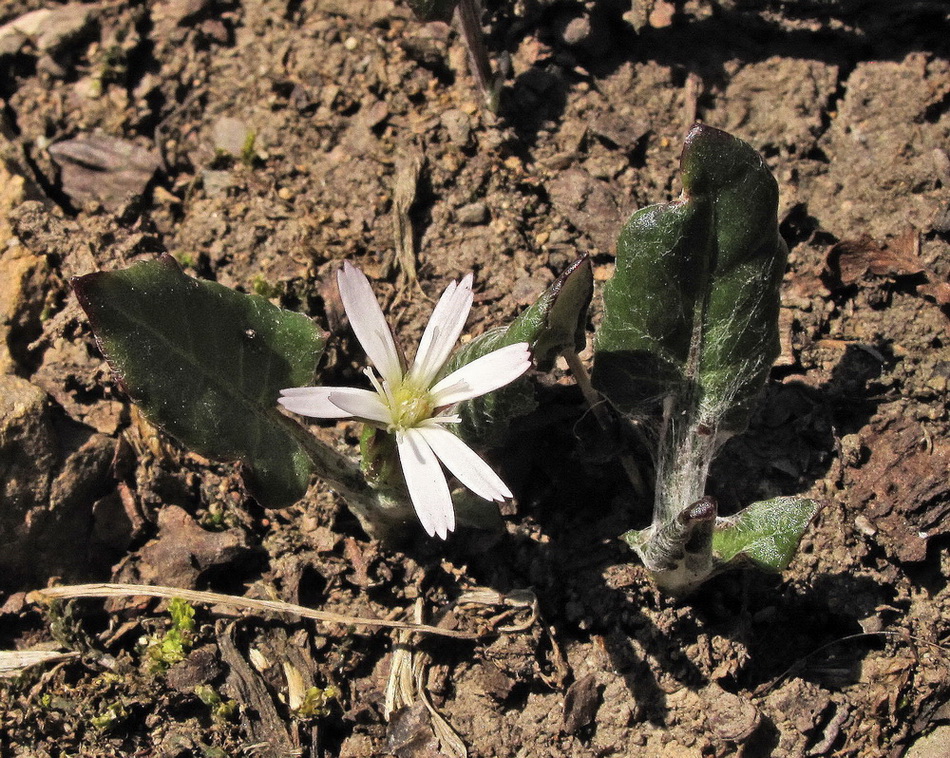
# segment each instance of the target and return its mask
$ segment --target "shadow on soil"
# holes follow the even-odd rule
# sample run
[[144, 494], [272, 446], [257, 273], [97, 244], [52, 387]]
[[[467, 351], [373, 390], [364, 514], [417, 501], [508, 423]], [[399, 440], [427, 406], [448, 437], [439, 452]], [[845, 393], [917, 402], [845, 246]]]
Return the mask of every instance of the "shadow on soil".
[[[613, 670], [622, 675], [635, 705], [636, 718], [663, 725], [668, 715], [667, 693], [683, 686], [698, 691], [711, 682], [707, 672], [685, 654], [687, 648], [707, 650], [706, 668], [715, 667], [723, 651], [708, 642], [717, 636], [729, 640], [725, 654], [734, 656], [734, 671], [715, 678], [726, 689], [755, 688], [787, 675], [814, 679], [833, 689], [853, 682], [854, 671], [869, 647], [864, 643], [829, 649], [828, 655], [816, 655], [815, 648], [862, 631], [856, 620], [871, 616], [880, 605], [896, 602], [876, 582], [846, 573], [817, 576], [806, 584], [788, 585], [780, 577], [751, 572], [730, 572], [709, 582], [685, 606], [657, 594], [618, 536], [627, 529], [643, 526], [649, 519], [649, 509], [635, 502], [618, 464], [589, 462], [590, 449], [580, 452], [575, 430], [583, 418], [575, 414], [572, 423], [563, 422], [563, 408], [553, 413], [562, 423], [534, 434], [529, 446], [504, 451], [499, 459], [508, 462], [505, 473], [533, 521], [535, 533], [506, 534], [488, 549], [476, 537], [455, 542], [458, 557], [478, 580], [502, 592], [531, 586], [537, 594], [543, 614], [562, 640], [598, 638]], [[877, 407], [868, 390], [882, 366], [862, 349], [846, 351], [828, 383], [818, 389], [793, 382], [773, 386], [750, 430], [724, 449], [712, 486], [729, 511], [763, 497], [803, 492], [829, 473], [839, 436], [862, 428]], [[539, 482], [532, 491], [517, 485]], [[516, 461], [531, 462], [515, 472]]]
[[[948, 11], [945, 4], [938, 2], [891, 3], [887, 0], [831, 3], [800, 2], [785, 4], [784, 11], [800, 28], [779, 25], [763, 12], [767, 2], [739, 2], [732, 11], [718, 7], [704, 20], [687, 19], [678, 13], [666, 28], [644, 27], [638, 35], [622, 17], [631, 4], [614, 0], [600, 0], [585, 17], [583, 5], [567, 3], [546, 4], [528, 3], [524, 17], [515, 17], [501, 7], [492, 14], [488, 45], [496, 61], [502, 53], [513, 55], [526, 35], [534, 35], [544, 45], [534, 65], [516, 77], [502, 92], [501, 114], [516, 130], [521, 139], [531, 144], [544, 124], [561, 120], [570, 90], [580, 82], [609, 76], [625, 63], [655, 61], [681, 71], [684, 82], [688, 74], [698, 75], [707, 89], [722, 87], [729, 79], [725, 65], [733, 60], [746, 64], [780, 56], [820, 61], [841, 67], [842, 80], [858, 62], [867, 58], [900, 60], [912, 52], [948, 54], [950, 44], [944, 30]], [[579, 18], [587, 33], [571, 45], [568, 26]]]

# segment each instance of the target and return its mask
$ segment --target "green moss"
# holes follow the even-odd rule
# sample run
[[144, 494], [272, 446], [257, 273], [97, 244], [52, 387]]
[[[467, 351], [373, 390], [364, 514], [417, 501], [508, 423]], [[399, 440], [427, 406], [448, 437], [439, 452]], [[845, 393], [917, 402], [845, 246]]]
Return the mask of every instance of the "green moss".
[[235, 700], [224, 700], [215, 688], [207, 684], [200, 684], [195, 687], [195, 694], [203, 703], [209, 707], [212, 715], [216, 720], [223, 721], [231, 721], [237, 712], [238, 705]]
[[129, 714], [123, 704], [118, 701], [109, 705], [97, 715], [90, 718], [90, 722], [92, 726], [101, 731], [110, 731], [122, 722], [126, 720]]
[[178, 263], [184, 268], [195, 268], [197, 263], [197, 257], [191, 253], [180, 251], [172, 254], [173, 256]]
[[255, 150], [256, 136], [256, 131], [250, 129], [245, 138], [241, 153], [241, 160], [246, 166], [251, 166], [261, 158]]
[[329, 715], [332, 701], [339, 700], [341, 693], [338, 687], [329, 684], [326, 688], [310, 687], [307, 691], [302, 702], [294, 712], [299, 719], [308, 720]]
[[169, 602], [168, 611], [171, 617], [171, 626], [163, 635], [154, 635], [146, 641], [145, 654], [149, 662], [149, 669], [154, 673], [165, 672], [171, 665], [183, 661], [194, 642], [194, 608], [186, 601], [179, 598], [174, 598]]
[[281, 292], [281, 286], [268, 282], [263, 276], [258, 274], [252, 279], [251, 286], [253, 293], [269, 299], [277, 297]]

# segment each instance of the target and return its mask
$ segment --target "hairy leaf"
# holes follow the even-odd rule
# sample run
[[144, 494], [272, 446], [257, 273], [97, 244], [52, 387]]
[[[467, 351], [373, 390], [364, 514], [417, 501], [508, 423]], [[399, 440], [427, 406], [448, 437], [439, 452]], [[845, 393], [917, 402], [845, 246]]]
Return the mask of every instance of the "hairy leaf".
[[314, 466], [294, 425], [276, 409], [279, 389], [312, 384], [316, 365], [324, 345], [324, 337], [308, 317], [280, 309], [260, 296], [241, 294], [216, 283], [187, 277], [171, 256], [163, 255], [160, 259], [138, 263], [122, 271], [93, 273], [73, 280], [73, 288], [92, 325], [98, 343], [125, 391], [154, 423], [198, 453], [219, 460], [242, 461], [248, 490], [264, 505], [275, 508], [291, 504], [304, 495]]
[[792, 497], [780, 497], [769, 500], [753, 503], [735, 516], [718, 519], [712, 540], [713, 554], [717, 561], [724, 563], [737, 563], [747, 561], [764, 570], [776, 572], [783, 571], [789, 564], [806, 529], [821, 508], [815, 500]]
[[776, 183], [760, 155], [751, 146], [719, 130], [698, 124], [687, 135], [681, 160], [683, 195], [677, 202], [645, 208], [631, 216], [619, 237], [616, 272], [604, 289], [604, 319], [596, 337], [593, 382], [623, 413], [659, 418], [654, 511], [651, 527], [627, 538], [659, 585], [676, 594], [688, 593], [708, 577], [712, 568], [712, 522], [702, 519], [703, 528], [689, 529], [691, 508], [703, 501], [709, 465], [724, 439], [745, 429], [755, 399], [779, 350], [778, 333], [779, 291], [788, 251], [778, 232]]
[[[533, 363], [542, 371], [550, 370], [556, 358], [566, 350], [582, 351], [586, 341], [586, 314], [593, 290], [592, 266], [588, 257], [583, 256], [570, 265], [534, 303], [517, 317], [509, 326], [489, 331], [459, 348], [443, 370], [444, 375], [490, 352], [512, 344], [527, 342], [531, 345]], [[472, 445], [496, 446], [502, 439], [512, 419], [530, 413], [536, 406], [533, 388], [528, 378], [524, 377], [490, 394], [462, 403], [458, 409], [462, 419], [459, 430], [460, 436]]]
[[681, 410], [685, 404], [700, 408], [706, 424], [725, 434], [741, 431], [747, 423], [750, 403], [762, 385], [779, 350], [777, 324], [780, 285], [788, 250], [777, 232], [777, 184], [760, 156], [751, 146], [719, 130], [698, 124], [688, 134], [681, 160], [683, 196], [678, 202], [645, 208], [634, 214], [619, 235], [616, 273], [604, 288], [605, 317], [597, 335], [593, 384], [625, 412], [643, 412], [645, 403], [675, 395]]

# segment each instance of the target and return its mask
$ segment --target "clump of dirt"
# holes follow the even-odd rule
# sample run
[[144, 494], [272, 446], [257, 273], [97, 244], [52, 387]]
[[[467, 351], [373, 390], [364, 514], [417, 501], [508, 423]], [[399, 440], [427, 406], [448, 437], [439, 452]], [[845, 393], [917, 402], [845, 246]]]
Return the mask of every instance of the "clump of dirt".
[[[21, 1], [0, 9], [0, 480], [1, 648], [78, 651], [1, 683], [0, 746], [12, 756], [237, 755], [263, 743], [270, 755], [411, 756], [613, 756], [899, 756], [915, 742], [918, 758], [938, 755], [920, 737], [946, 721], [948, 618], [948, 279], [950, 272], [950, 59], [946, 4], [732, 0], [485, 4], [489, 53], [512, 64], [497, 115], [485, 111], [454, 27], [420, 21], [394, 0], [79, 2]], [[310, 315], [334, 334], [323, 376], [339, 382], [354, 373], [332, 275], [345, 258], [367, 271], [399, 330], [417, 337], [446, 282], [475, 270], [477, 293], [471, 335], [512, 319], [580, 253], [592, 253], [597, 283], [610, 278], [616, 232], [631, 210], [678, 195], [677, 162], [686, 130], [697, 119], [734, 133], [760, 150], [780, 182], [780, 228], [791, 249], [781, 316], [783, 351], [749, 432], [731, 441], [714, 468], [710, 489], [728, 509], [776, 495], [801, 494], [825, 503], [791, 568], [781, 578], [741, 572], [718, 577], [686, 604], [659, 597], [617, 535], [647, 522], [649, 507], [631, 494], [616, 463], [588, 443], [571, 386], [548, 385], [531, 444], [510, 443], [497, 459], [517, 495], [499, 534], [463, 530], [445, 545], [421, 541], [398, 549], [370, 541], [335, 496], [319, 483], [292, 509], [267, 512], [246, 496], [234, 467], [205, 461], [150, 427], [120, 393], [68, 288], [68, 278], [169, 252], [189, 271]], [[66, 581], [146, 581], [293, 602], [354, 617], [413, 618], [480, 635], [478, 641], [415, 636], [199, 607], [180, 660], [158, 669], [147, 650], [173, 627], [164, 605], [144, 598], [37, 605], [23, 593], [57, 578]], [[387, 717], [389, 671], [408, 665], [409, 704]], [[342, 424], [314, 432], [352, 446], [357, 430]]]

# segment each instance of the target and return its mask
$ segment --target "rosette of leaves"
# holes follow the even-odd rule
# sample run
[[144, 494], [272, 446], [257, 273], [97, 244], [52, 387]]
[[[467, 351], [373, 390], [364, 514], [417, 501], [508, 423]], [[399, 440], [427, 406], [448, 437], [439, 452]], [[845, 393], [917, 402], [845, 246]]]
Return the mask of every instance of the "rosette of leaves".
[[[278, 409], [277, 399], [282, 388], [311, 385], [326, 338], [309, 317], [279, 308], [261, 296], [241, 293], [212, 282], [186, 276], [172, 256], [165, 255], [118, 271], [95, 273], [73, 279], [74, 292], [88, 317], [100, 349], [109, 362], [118, 384], [149, 420], [190, 449], [216, 461], [239, 461], [248, 491], [266, 507], [285, 507], [303, 498], [313, 474], [325, 480], [342, 495], [367, 532], [379, 538], [398, 538], [413, 514], [397, 483], [385, 481], [395, 476], [384, 434], [376, 434], [365, 440], [363, 468], [321, 442]], [[590, 262], [580, 258], [530, 307], [506, 328], [487, 333], [460, 349], [446, 368], [446, 373], [502, 346], [527, 341], [532, 345], [536, 365], [547, 369], [561, 350], [583, 346], [586, 311], [593, 290]], [[501, 439], [511, 419], [535, 408], [533, 388], [526, 378], [462, 406], [466, 440], [487, 447]]]
[[[818, 508], [812, 500], [770, 501], [750, 506], [755, 529], [742, 516], [719, 520], [714, 499], [703, 497], [710, 463], [723, 442], [746, 427], [754, 403], [779, 352], [778, 333], [779, 292], [788, 250], [777, 229], [778, 185], [759, 154], [748, 144], [720, 130], [698, 124], [687, 135], [681, 160], [683, 195], [675, 202], [647, 207], [633, 214], [619, 235], [615, 276], [604, 287], [604, 318], [596, 337], [593, 383], [622, 414], [659, 419], [654, 516], [649, 528], [624, 535], [659, 584], [677, 595], [690, 591], [726, 564], [749, 559], [765, 568], [781, 571], [792, 555], [788, 550], [759, 551], [751, 559], [742, 536], [755, 534], [760, 543], [762, 524], [784, 545], [795, 545]], [[773, 511], [780, 517], [761, 519], [761, 513]]]

